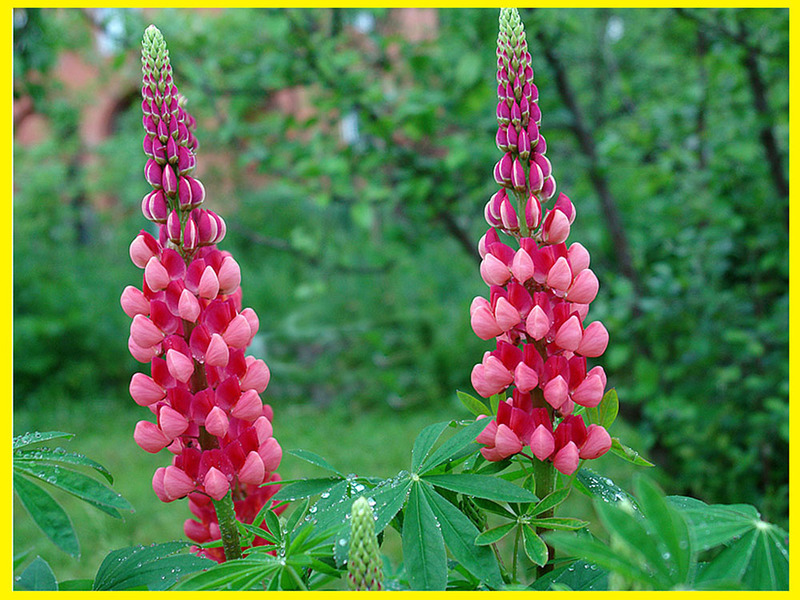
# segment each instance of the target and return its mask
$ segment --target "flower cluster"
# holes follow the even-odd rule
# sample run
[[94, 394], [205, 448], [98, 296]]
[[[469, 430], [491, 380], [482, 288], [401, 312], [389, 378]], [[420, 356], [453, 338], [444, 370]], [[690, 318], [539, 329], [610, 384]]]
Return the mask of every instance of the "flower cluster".
[[[156, 422], [142, 420], [135, 426], [134, 439], [145, 451], [155, 453], [165, 448], [173, 455], [171, 465], [157, 469], [151, 483], [156, 494], [164, 503], [188, 496], [190, 508], [200, 521], [187, 520], [183, 528], [188, 537], [201, 543], [221, 538], [211, 500], [222, 500], [230, 491], [238, 518], [249, 523], [279, 487], [259, 485], [279, 480], [277, 473], [283, 450], [273, 436], [271, 406], [263, 404], [259, 395], [265, 391], [271, 375], [265, 362], [244, 353], [259, 328], [259, 318], [251, 308], [242, 308], [241, 275], [239, 265], [230, 254], [215, 247], [225, 236], [225, 222], [212, 211], [200, 208], [206, 195], [201, 182], [192, 176], [196, 163], [197, 142], [193, 134], [194, 119], [187, 113], [174, 83], [166, 45], [160, 31], [151, 25], [145, 33], [143, 44], [143, 98], [144, 150], [148, 157], [144, 176], [153, 189], [142, 201], [142, 214], [158, 228], [158, 238], [142, 230], [129, 247], [133, 263], [144, 270], [142, 288], [127, 286], [120, 297], [123, 310], [132, 320], [128, 345], [133, 358], [150, 365], [150, 375], [134, 373], [129, 388], [133, 400], [153, 413]], [[223, 556], [208, 552], [211, 557], [219, 559]]]
[[382, 560], [375, 532], [375, 526], [374, 522], [376, 518], [368, 500], [360, 495], [352, 504], [351, 534], [347, 568], [347, 580], [349, 589], [355, 591], [379, 591], [383, 590]]
[[[581, 416], [573, 415], [574, 406], [595, 407], [602, 401], [607, 381], [601, 365], [587, 371], [587, 358], [603, 355], [608, 343], [608, 332], [599, 320], [583, 325], [600, 284], [590, 268], [590, 254], [580, 243], [566, 244], [576, 211], [568, 197], [560, 193], [549, 211], [541, 206], [556, 194], [543, 136], [539, 132], [541, 114], [523, 26], [515, 9], [502, 9], [498, 42], [498, 146], [505, 154], [495, 167], [495, 178], [502, 187], [486, 205], [485, 215], [490, 227], [479, 243], [481, 277], [490, 288], [489, 298], [475, 297], [470, 308], [472, 329], [482, 340], [496, 339], [496, 349], [485, 353], [482, 362], [473, 368], [471, 379], [475, 389], [483, 398], [505, 393], [513, 385], [511, 398], [500, 401], [498, 412], [476, 440], [486, 446], [480, 451], [487, 460], [499, 461], [522, 451], [527, 445], [538, 460], [551, 460], [557, 470], [569, 475], [576, 470], [580, 459], [595, 459], [609, 450], [612, 441], [603, 426], [592, 424], [587, 428]], [[518, 250], [500, 240], [499, 230], [519, 241]]]

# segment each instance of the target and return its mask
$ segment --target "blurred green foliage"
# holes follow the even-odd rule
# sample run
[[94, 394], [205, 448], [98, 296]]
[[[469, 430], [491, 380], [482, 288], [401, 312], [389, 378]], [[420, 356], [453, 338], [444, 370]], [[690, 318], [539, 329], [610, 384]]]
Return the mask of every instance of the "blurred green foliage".
[[[224, 246], [242, 265], [245, 304], [254, 307], [263, 323], [252, 352], [266, 359], [274, 375], [266, 399], [278, 409], [293, 402], [379, 412], [449, 404], [457, 388], [470, 391], [469, 372], [488, 347], [469, 330], [468, 302], [487, 291], [478, 274], [475, 245], [484, 230], [483, 205], [494, 190], [491, 169], [499, 154], [494, 144], [496, 10], [436, 10], [432, 35], [422, 25], [401, 30], [399, 10], [241, 9], [217, 12], [108, 10], [27, 10], [15, 13], [15, 96], [31, 95], [50, 132], [40, 145], [15, 145], [14, 256], [14, 406], [35, 412], [66, 396], [87, 402], [125, 402], [126, 381], [138, 365], [126, 354], [128, 320], [118, 306], [119, 293], [142, 275], [128, 262], [126, 245], [146, 223], [138, 210], [144, 182], [136, 72], [140, 34], [152, 20], [168, 39], [177, 82], [199, 124], [201, 178], [209, 191], [208, 204], [229, 223]], [[605, 322], [613, 340], [602, 363], [619, 394], [621, 417], [643, 437], [642, 452], [661, 467], [665, 489], [709, 501], [757, 504], [767, 518], [783, 526], [788, 510], [788, 200], [779, 187], [788, 167], [788, 10], [554, 10], [525, 11], [550, 158], [559, 189], [570, 196], [579, 212], [571, 237], [589, 248], [602, 287], [591, 313]], [[120, 104], [110, 134], [100, 146], [89, 147], [79, 134], [94, 94], [70, 94], [54, 75], [64, 50], [77, 51], [101, 72], [100, 85], [115, 73], [129, 79], [132, 96]], [[629, 241], [632, 275], [623, 275], [597, 179], [605, 180]], [[597, 155], [589, 156], [575, 134], [580, 121], [591, 136]], [[767, 151], [766, 130], [776, 142], [778, 161]], [[95, 36], [105, 30], [107, 53], [99, 53]], [[763, 85], [753, 84], [752, 56]], [[565, 77], [573, 105], [558, 83]]]

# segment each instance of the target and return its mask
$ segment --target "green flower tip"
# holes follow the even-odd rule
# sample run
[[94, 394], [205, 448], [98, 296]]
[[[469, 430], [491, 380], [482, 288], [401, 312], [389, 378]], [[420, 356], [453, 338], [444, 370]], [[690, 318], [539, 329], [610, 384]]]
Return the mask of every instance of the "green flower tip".
[[142, 47], [142, 60], [148, 67], [160, 70], [164, 65], [169, 63], [169, 57], [166, 42], [160, 30], [154, 24], [150, 24], [146, 29], [143, 36]]
[[351, 590], [382, 590], [382, 562], [374, 529], [374, 515], [368, 500], [362, 496], [353, 502], [351, 512], [351, 536], [348, 560], [348, 585]]

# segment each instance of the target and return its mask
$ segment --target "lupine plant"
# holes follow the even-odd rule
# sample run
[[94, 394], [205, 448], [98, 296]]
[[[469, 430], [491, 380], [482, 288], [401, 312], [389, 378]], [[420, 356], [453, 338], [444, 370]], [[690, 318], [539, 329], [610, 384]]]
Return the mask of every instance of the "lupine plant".
[[[222, 539], [226, 559], [242, 556], [235, 519], [250, 522], [278, 487], [259, 487], [262, 483], [276, 481], [282, 450], [272, 434], [272, 410], [259, 396], [267, 387], [271, 372], [263, 361], [244, 354], [260, 325], [254, 310], [242, 307], [241, 274], [235, 258], [215, 246], [225, 237], [225, 222], [212, 211], [201, 208], [206, 192], [198, 179], [191, 177], [196, 165], [197, 140], [193, 134], [194, 120], [184, 107], [173, 78], [168, 50], [160, 31], [153, 25], [145, 32], [142, 49], [144, 150], [147, 158], [143, 174], [153, 190], [142, 199], [142, 214], [157, 227], [157, 238], [143, 230], [130, 245], [131, 260], [144, 271], [142, 289], [128, 285], [121, 297], [122, 308], [132, 320], [128, 345], [134, 359], [150, 365], [150, 375], [134, 373], [129, 389], [134, 402], [151, 410], [157, 421], [142, 420], [135, 426], [134, 439], [145, 451], [155, 453], [167, 447], [173, 457], [170, 465], [156, 470], [152, 482], [155, 493], [165, 503], [189, 496], [189, 507], [198, 520], [188, 519], [183, 527], [188, 538], [200, 543]], [[204, 550], [211, 557], [222, 561], [220, 550]]]
[[[610, 452], [636, 466], [653, 466], [609, 433], [618, 412], [618, 400], [601, 365], [587, 365], [605, 352], [610, 336], [601, 321], [587, 322], [589, 307], [600, 289], [586, 247], [566, 242], [577, 211], [565, 193], [558, 194], [544, 136], [531, 55], [518, 11], [501, 9], [497, 47], [497, 146], [503, 154], [493, 171], [500, 189], [487, 203], [483, 214], [490, 227], [479, 243], [480, 275], [489, 288], [489, 298], [475, 297], [469, 311], [473, 332], [495, 345], [472, 370], [472, 385], [483, 400], [461, 391], [456, 394], [474, 418], [429, 424], [412, 444], [409, 468], [387, 478], [346, 473], [309, 449], [289, 452], [328, 475], [282, 482], [276, 473], [283, 452], [272, 434], [272, 409], [260, 400], [271, 377], [265, 362], [244, 354], [260, 324], [254, 310], [242, 308], [241, 271], [231, 254], [217, 248], [226, 233], [223, 219], [201, 206], [206, 192], [193, 174], [198, 148], [193, 121], [176, 86], [165, 41], [154, 25], [145, 32], [142, 57], [145, 178], [152, 188], [141, 205], [155, 232], [141, 231], [129, 248], [132, 261], [144, 271], [142, 287], [127, 286], [120, 301], [131, 322], [129, 349], [136, 360], [150, 365], [149, 374], [134, 373], [130, 386], [131, 397], [155, 416], [136, 425], [133, 438], [146, 452], [169, 452], [170, 464], [155, 471], [152, 490], [165, 503], [187, 498], [194, 517], [183, 526], [194, 554], [180, 554], [187, 541], [123, 549], [109, 553], [92, 582], [58, 582], [40, 558], [19, 578], [24, 589], [60, 589], [301, 590], [348, 587], [353, 590], [646, 589], [786, 589], [788, 585], [788, 535], [746, 505], [710, 506], [692, 498], [666, 497], [650, 479], [637, 476], [633, 495], [583, 465]], [[554, 514], [574, 490], [593, 498], [601, 527], [590, 532], [588, 521]], [[403, 561], [394, 565], [379, 549], [390, 529], [400, 536]], [[15, 454], [20, 470], [38, 477], [35, 453]], [[83, 456], [76, 464], [99, 468]]]

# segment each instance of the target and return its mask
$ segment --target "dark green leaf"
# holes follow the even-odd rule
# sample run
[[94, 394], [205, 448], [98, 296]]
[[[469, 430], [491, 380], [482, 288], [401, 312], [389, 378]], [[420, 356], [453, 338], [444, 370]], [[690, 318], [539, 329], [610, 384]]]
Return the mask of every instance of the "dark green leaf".
[[58, 582], [58, 591], [92, 591], [93, 579], [73, 579]]
[[428, 456], [419, 469], [418, 473], [425, 473], [455, 455], [468, 445], [474, 443], [475, 437], [487, 426], [483, 418], [469, 423], [448, 439], [432, 453]]
[[72, 439], [75, 434], [55, 431], [48, 432], [29, 432], [13, 438], [12, 449], [15, 450], [53, 439], [60, 438]]
[[288, 517], [286, 527], [289, 532], [294, 531], [299, 523], [302, 523], [302, 519], [307, 513], [308, 508], [310, 504], [310, 499], [305, 499], [303, 503], [298, 506], [296, 506], [291, 515]]
[[665, 551], [663, 556], [664, 562], [674, 565], [675, 569], [674, 581], [681, 582], [686, 581], [691, 564], [691, 549], [689, 529], [683, 517], [673, 508], [669, 506], [662, 491], [651, 481], [645, 477], [637, 477], [634, 486], [641, 510], [645, 514], [655, 536], [663, 541]]
[[433, 512], [421, 490], [422, 484], [417, 483], [412, 485], [407, 506], [404, 513], [402, 540], [403, 555], [411, 589], [418, 590], [445, 590], [447, 581], [447, 561], [445, 547], [441, 529]]
[[98, 481], [82, 473], [61, 467], [45, 464], [30, 465], [26, 463], [13, 465], [16, 470], [37, 478], [63, 490], [82, 500], [115, 518], [122, 518], [118, 510], [133, 511], [132, 507], [128, 501], [120, 495]]
[[326, 460], [320, 456], [310, 451], [302, 449], [295, 449], [293, 450], [288, 450], [287, 453], [297, 457], [309, 463], [329, 471], [333, 472], [344, 478], [344, 474], [334, 467]]
[[529, 523], [534, 526], [548, 529], [571, 530], [577, 530], [582, 529], [589, 525], [588, 522], [575, 518], [567, 518], [554, 517], [550, 518], [530, 519]]
[[476, 497], [471, 500], [480, 508], [487, 511], [501, 516], [507, 518], [516, 519], [516, 516], [507, 508], [492, 501]]
[[556, 507], [566, 500], [570, 492], [571, 488], [565, 487], [554, 491], [548, 495], [535, 505], [529, 508], [529, 513], [531, 516], [535, 516]]
[[537, 502], [536, 496], [527, 490], [499, 478], [483, 475], [461, 473], [459, 474], [425, 475], [422, 479], [428, 483], [470, 496], [485, 498], [490, 500], [512, 502]]
[[587, 468], [581, 468], [577, 474], [577, 479], [593, 497], [599, 498], [606, 502], [616, 503], [625, 499], [636, 507], [636, 502], [630, 495], [615, 484], [610, 478], [599, 475]]
[[78, 556], [80, 552], [78, 540], [68, 515], [54, 499], [37, 485], [14, 472], [13, 479], [14, 489], [24, 506], [35, 522], [55, 545], [72, 556]]
[[271, 498], [276, 501], [281, 501], [286, 500], [291, 501], [316, 495], [324, 492], [330, 490], [333, 486], [342, 481], [342, 478], [317, 478], [313, 479], [304, 479], [282, 486], [280, 490]]
[[631, 463], [638, 466], [654, 467], [654, 464], [650, 462], [641, 456], [640, 456], [638, 452], [624, 445], [620, 442], [619, 438], [613, 437], [612, 440], [612, 445], [610, 451], [614, 454]]
[[608, 591], [608, 572], [594, 564], [581, 560], [558, 568], [537, 578], [530, 588], [543, 591], [550, 589], [554, 586], [563, 586], [573, 591]]
[[658, 546], [658, 542], [646, 528], [644, 519], [623, 508], [618, 504], [612, 504], [600, 501], [595, 501], [595, 508], [602, 523], [607, 531], [629, 547], [632, 553], [640, 555], [649, 566], [657, 579], [657, 586], [662, 589], [667, 589], [683, 581], [671, 578], [668, 563], [663, 559], [662, 552]]
[[694, 546], [699, 550], [706, 550], [728, 542], [743, 535], [761, 523], [760, 516], [753, 506], [745, 505], [708, 505], [702, 501], [687, 497], [672, 496], [667, 498], [668, 502], [682, 513], [689, 523]]
[[522, 527], [523, 545], [525, 553], [532, 562], [542, 567], [548, 560], [548, 550], [546, 544], [536, 533], [531, 527], [526, 525]]
[[416, 472], [421, 463], [428, 455], [431, 449], [449, 423], [448, 421], [434, 424], [428, 426], [422, 430], [415, 440], [412, 450], [412, 471]]
[[15, 578], [15, 589], [34, 591], [58, 591], [58, 585], [54, 574], [48, 563], [38, 555], [31, 564], [25, 569], [21, 575]]
[[485, 546], [476, 546], [474, 541], [479, 532], [471, 520], [452, 504], [427, 486], [422, 486], [422, 490], [432, 509], [441, 527], [441, 531], [446, 545], [455, 559], [473, 575], [493, 588], [499, 588], [503, 586], [503, 581], [496, 558], [491, 549]]
[[[268, 554], [257, 553], [241, 559], [214, 564], [206, 570], [194, 574], [178, 583], [174, 590], [179, 591], [191, 590], [195, 591], [214, 590], [247, 590], [260, 581], [265, 580], [280, 573], [282, 566], [278, 559]], [[277, 589], [278, 577], [274, 581], [275, 589]]]
[[31, 549], [29, 548], [13, 556], [13, 570], [17, 570], [25, 561], [27, 557], [30, 553]]
[[168, 588], [186, 574], [213, 566], [214, 561], [191, 554], [181, 552], [191, 545], [187, 542], [176, 541], [144, 546], [128, 547], [113, 551], [106, 556], [99, 568], [95, 578], [93, 590], [126, 590], [134, 588], [145, 587], [150, 590], [163, 590]]
[[[13, 457], [15, 463], [18, 461], [29, 461], [30, 463], [43, 462], [52, 462], [90, 467], [102, 475], [108, 482], [113, 484], [113, 478], [106, 468], [94, 461], [79, 453], [67, 452], [60, 448], [54, 450], [47, 448], [23, 450], [15, 451]], [[29, 468], [33, 465], [28, 464]]]
[[457, 390], [457, 395], [459, 399], [468, 410], [477, 417], [477, 416], [494, 414], [491, 410], [485, 403], [469, 394]]
[[483, 546], [492, 544], [498, 541], [507, 535], [517, 526], [517, 522], [510, 522], [488, 530], [481, 533], [475, 538], [474, 543], [479, 546]]
[[743, 588], [750, 590], [788, 590], [789, 578], [789, 568], [788, 551], [783, 542], [782, 536], [774, 531], [775, 527], [767, 524], [767, 528], [751, 530], [717, 556], [701, 573], [700, 580], [704, 582], [718, 580], [726, 580], [740, 583]]
[[573, 533], [561, 532], [546, 533], [546, 539], [549, 544], [565, 554], [581, 558], [607, 570], [618, 573], [628, 580], [637, 581], [648, 587], [652, 585], [652, 578], [650, 574], [641, 568], [627, 557], [613, 551], [609, 547], [595, 539], [588, 536], [579, 536]]

